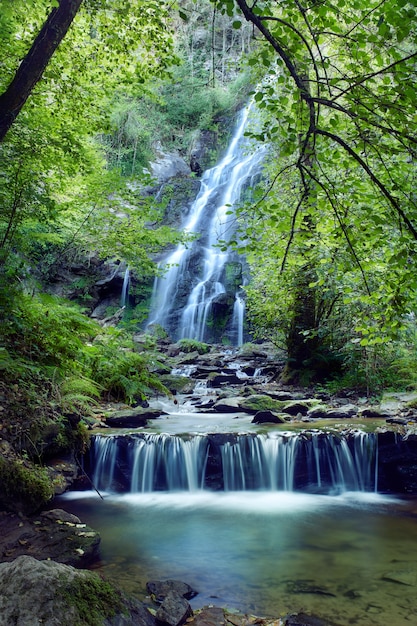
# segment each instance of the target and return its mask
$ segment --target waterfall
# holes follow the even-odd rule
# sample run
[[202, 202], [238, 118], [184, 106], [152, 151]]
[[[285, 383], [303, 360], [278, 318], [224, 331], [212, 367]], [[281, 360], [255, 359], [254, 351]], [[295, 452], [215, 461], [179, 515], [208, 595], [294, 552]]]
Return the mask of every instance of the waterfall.
[[327, 433], [316, 432], [300, 434], [283, 433], [236, 435], [197, 435], [185, 438], [163, 434], [93, 436], [90, 461], [93, 483], [97, 489], [111, 491], [149, 492], [154, 491], [194, 491], [204, 489], [221, 489], [225, 491], [259, 490], [276, 491], [302, 491], [312, 493], [340, 493], [350, 491], [372, 492], [377, 490], [377, 439], [375, 435], [361, 432], [351, 433], [345, 437]]
[[[237, 295], [242, 283], [242, 264], [236, 253], [223, 251], [219, 244], [228, 245], [235, 233], [235, 218], [232, 212], [244, 190], [254, 185], [259, 177], [266, 148], [249, 142], [245, 135], [249, 121], [250, 105], [241, 112], [230, 144], [222, 160], [214, 167], [203, 174], [199, 193], [192, 206], [183, 230], [197, 237], [190, 245], [181, 245], [163, 261], [160, 267], [161, 275], [155, 278], [148, 324], [158, 324], [164, 327], [174, 340], [188, 338], [204, 341], [219, 340], [224, 327], [231, 343], [243, 343], [243, 305], [241, 297]], [[216, 314], [221, 321], [216, 336]], [[232, 280], [227, 276], [235, 270]], [[227, 318], [231, 320], [228, 325]]]
[[245, 304], [243, 298], [236, 294], [233, 310], [232, 325], [232, 331], [236, 338], [236, 345], [240, 347], [243, 343], [243, 324], [244, 320]]
[[129, 273], [129, 268], [127, 267], [125, 271], [121, 294], [120, 305], [122, 307], [126, 306], [128, 296], [129, 286], [129, 282], [130, 278]]

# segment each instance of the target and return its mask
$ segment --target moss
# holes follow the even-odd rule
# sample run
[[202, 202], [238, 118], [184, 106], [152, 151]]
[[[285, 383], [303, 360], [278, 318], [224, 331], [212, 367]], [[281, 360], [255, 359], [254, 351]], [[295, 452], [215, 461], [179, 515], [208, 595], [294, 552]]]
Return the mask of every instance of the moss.
[[77, 621], [74, 622], [74, 626], [101, 626], [106, 618], [114, 617], [117, 613], [122, 613], [124, 609], [124, 604], [122, 595], [112, 585], [95, 574], [90, 573], [84, 577], [78, 576], [69, 582], [65, 582], [65, 588], [60, 588], [59, 592], [64, 601], [75, 608], [78, 614]]
[[285, 406], [286, 402], [274, 399], [268, 396], [264, 395], [254, 395], [244, 399], [241, 403], [241, 407], [250, 410], [259, 411], [263, 411], [267, 410], [272, 411], [276, 411], [280, 412], [284, 406]]
[[0, 457], [0, 500], [6, 509], [29, 514], [38, 510], [52, 498], [54, 492], [52, 483], [46, 469], [39, 467], [28, 461], [21, 459], [10, 460]]
[[196, 340], [190, 339], [181, 339], [178, 343], [178, 345], [182, 351], [188, 353], [196, 351], [200, 354], [205, 354], [210, 352], [211, 346], [208, 344], [200, 342]]

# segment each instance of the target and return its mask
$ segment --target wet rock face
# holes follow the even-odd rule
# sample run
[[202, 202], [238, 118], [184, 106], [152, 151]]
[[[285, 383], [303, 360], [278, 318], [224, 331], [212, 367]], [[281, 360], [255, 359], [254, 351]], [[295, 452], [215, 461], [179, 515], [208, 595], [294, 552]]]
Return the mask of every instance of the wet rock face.
[[0, 564], [0, 624], [7, 626], [13, 624], [32, 626], [40, 624], [47, 626], [72, 626], [76, 624], [94, 624], [105, 626], [155, 626], [155, 620], [140, 602], [126, 598], [111, 585], [92, 572], [77, 570], [69, 566], [52, 561], [40, 561], [30, 556], [20, 556], [12, 562]]

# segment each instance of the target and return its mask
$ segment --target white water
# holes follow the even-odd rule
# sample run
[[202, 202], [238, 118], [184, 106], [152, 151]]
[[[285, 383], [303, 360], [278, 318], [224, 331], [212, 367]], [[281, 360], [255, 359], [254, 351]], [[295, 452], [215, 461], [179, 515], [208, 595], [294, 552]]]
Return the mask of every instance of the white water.
[[[206, 436], [198, 435], [184, 438], [163, 434], [146, 434], [142, 436], [119, 437], [115, 436], [96, 436], [93, 441], [92, 451], [93, 483], [97, 489], [138, 492], [162, 491], [189, 491], [211, 488], [214, 471], [215, 488], [222, 488], [226, 491], [249, 490], [274, 491], [301, 491], [317, 493], [343, 493], [348, 491], [373, 492], [377, 490], [377, 441], [374, 435], [357, 432], [347, 440], [330, 434], [311, 433], [309, 437], [292, 434]], [[209, 457], [215, 470], [207, 468]]]
[[129, 289], [129, 280], [130, 282], [129, 268], [126, 268], [125, 272], [124, 277], [122, 288], [120, 303], [121, 308], [122, 307], [126, 306], [127, 302], [128, 295]]
[[[247, 107], [240, 115], [233, 137], [225, 155], [219, 164], [204, 173], [201, 180], [201, 187], [183, 229], [187, 233], [199, 234], [199, 241], [191, 245], [181, 245], [167, 257], [161, 267], [165, 273], [155, 279], [150, 314], [148, 324], [158, 324], [164, 327], [174, 339], [189, 338], [204, 341], [206, 337], [206, 327], [214, 299], [227, 291], [224, 284], [224, 271], [225, 263], [232, 258], [231, 254], [220, 249], [219, 242], [229, 242], [235, 231], [233, 209], [238, 201], [244, 188], [251, 185], [259, 174], [263, 158], [266, 150], [264, 146], [250, 146], [244, 135], [248, 122], [250, 107]], [[232, 343], [239, 345], [243, 344], [243, 303], [239, 294], [235, 294], [236, 302], [230, 334]], [[181, 304], [176, 300], [181, 292], [188, 294], [186, 301]], [[200, 275], [194, 276], [196, 265], [200, 267]], [[199, 260], [195, 261], [198, 249]], [[182, 308], [180, 316], [177, 308]]]

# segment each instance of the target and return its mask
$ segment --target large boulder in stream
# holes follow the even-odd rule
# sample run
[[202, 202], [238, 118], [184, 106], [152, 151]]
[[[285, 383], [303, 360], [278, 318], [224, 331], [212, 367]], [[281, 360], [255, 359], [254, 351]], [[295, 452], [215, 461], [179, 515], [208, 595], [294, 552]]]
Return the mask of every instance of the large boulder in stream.
[[40, 561], [30, 556], [20, 556], [12, 562], [0, 564], [0, 626], [9, 626], [13, 624], [17, 626], [73, 626], [77, 624], [93, 624], [99, 626], [155, 626], [155, 619], [140, 601], [126, 597], [112, 585], [91, 571], [81, 570], [52, 561]]

